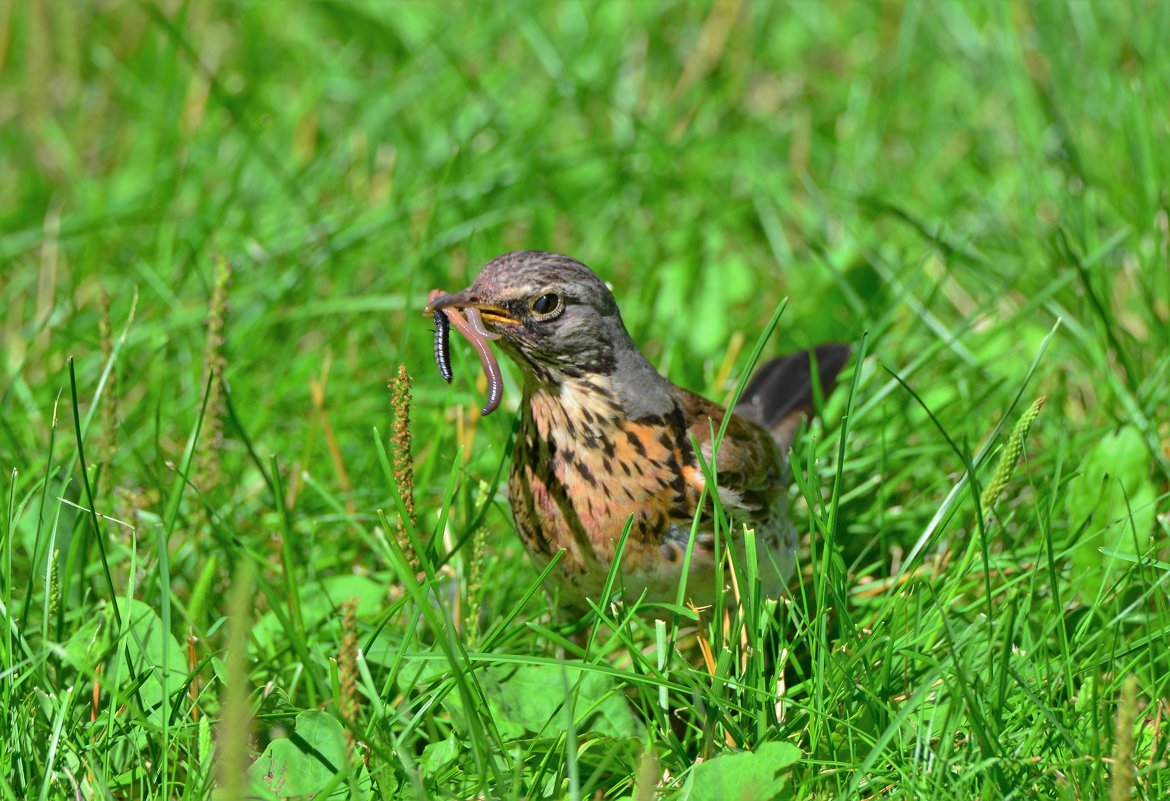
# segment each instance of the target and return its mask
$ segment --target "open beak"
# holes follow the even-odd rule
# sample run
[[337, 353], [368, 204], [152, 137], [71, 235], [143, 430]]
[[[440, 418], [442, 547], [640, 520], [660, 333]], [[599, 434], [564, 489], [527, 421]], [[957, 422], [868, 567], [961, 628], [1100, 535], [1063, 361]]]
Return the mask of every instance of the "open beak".
[[424, 309], [424, 316], [433, 316], [435, 309], [453, 308], [458, 309], [474, 308], [480, 311], [482, 319], [486, 322], [505, 325], [519, 325], [521, 321], [510, 315], [508, 311], [500, 306], [483, 302], [476, 298], [469, 288], [459, 292], [440, 295], [432, 299]]

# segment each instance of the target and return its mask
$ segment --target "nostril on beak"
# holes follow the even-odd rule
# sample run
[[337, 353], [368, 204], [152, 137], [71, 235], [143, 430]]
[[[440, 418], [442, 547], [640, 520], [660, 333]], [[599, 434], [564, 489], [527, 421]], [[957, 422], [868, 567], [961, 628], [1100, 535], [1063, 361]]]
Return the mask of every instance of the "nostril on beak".
[[439, 289], [435, 289], [430, 292], [427, 305], [424, 309], [424, 316], [433, 316], [435, 309], [452, 308], [461, 308], [473, 302], [468, 290], [452, 293], [445, 293]]

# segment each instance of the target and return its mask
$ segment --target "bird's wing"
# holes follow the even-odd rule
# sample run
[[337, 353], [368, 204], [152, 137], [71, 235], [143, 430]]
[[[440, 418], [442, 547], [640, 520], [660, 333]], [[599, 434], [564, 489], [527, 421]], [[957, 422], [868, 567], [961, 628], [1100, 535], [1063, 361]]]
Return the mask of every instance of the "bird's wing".
[[[720, 446], [715, 466], [719, 497], [724, 506], [745, 521], [768, 516], [777, 492], [782, 492], [785, 475], [784, 457], [769, 434], [758, 425], [733, 413]], [[712, 451], [712, 429], [717, 434], [726, 413], [724, 408], [702, 397], [680, 389], [679, 400], [688, 423], [688, 433], [697, 441], [704, 460], [710, 462]], [[694, 481], [705, 482], [698, 465], [693, 468], [699, 474], [691, 476]]]

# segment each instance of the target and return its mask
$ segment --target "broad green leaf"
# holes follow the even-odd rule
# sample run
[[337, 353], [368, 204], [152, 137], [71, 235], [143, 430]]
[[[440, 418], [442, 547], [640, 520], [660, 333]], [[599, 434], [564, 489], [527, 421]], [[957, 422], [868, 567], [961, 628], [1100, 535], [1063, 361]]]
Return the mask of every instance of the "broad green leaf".
[[99, 615], [90, 618], [70, 636], [64, 645], [64, 657], [69, 664], [82, 673], [91, 673], [97, 666], [97, 661], [102, 655], [107, 646], [107, 638], [108, 630], [105, 626], [106, 621]]
[[449, 674], [450, 666], [435, 648], [430, 650], [431, 658], [425, 657], [426, 651], [418, 651], [404, 657], [398, 662], [398, 651], [401, 647], [400, 641], [392, 641], [385, 631], [364, 655], [366, 662], [388, 668], [398, 663], [399, 671], [395, 679], [398, 689], [404, 692], [416, 687], [429, 684]]
[[1128, 568], [1130, 563], [1102, 553], [1102, 549], [1140, 553], [1148, 543], [1154, 525], [1156, 488], [1150, 478], [1150, 457], [1140, 432], [1128, 425], [1116, 433], [1100, 440], [1089, 452], [1082, 463], [1079, 475], [1070, 483], [1067, 502], [1070, 526], [1073, 530], [1086, 529], [1072, 555], [1082, 597], [1090, 600], [1117, 579], [1117, 572]]
[[[118, 599], [119, 607], [126, 631], [124, 637], [138, 674], [145, 676], [145, 680], [139, 690], [139, 695], [150, 716], [160, 726], [162, 722], [162, 703], [164, 688], [168, 696], [173, 696], [184, 684], [188, 675], [185, 651], [170, 632], [164, 631], [160, 617], [150, 605], [134, 599]], [[164, 660], [166, 667], [164, 675]]]
[[432, 774], [455, 759], [461, 751], [453, 733], [444, 740], [428, 744], [424, 747], [421, 764], [426, 773]]
[[687, 801], [772, 801], [788, 797], [788, 793], [784, 793], [787, 777], [783, 770], [799, 761], [802, 755], [799, 749], [788, 743], [764, 743], [756, 751], [721, 755], [696, 766], [683, 797]]
[[[312, 629], [322, 624], [329, 616], [337, 614], [338, 606], [351, 599], [358, 599], [356, 614], [360, 617], [375, 614], [384, 607], [387, 598], [385, 584], [366, 576], [351, 574], [340, 574], [326, 577], [305, 584], [299, 588], [301, 604], [301, 611], [306, 629]], [[268, 612], [259, 619], [253, 629], [252, 635], [258, 647], [264, 652], [283, 645], [286, 638], [281, 624], [275, 614]]]
[[[264, 797], [278, 799], [300, 797], [328, 799], [370, 798], [371, 785], [369, 774], [360, 760], [351, 761], [342, 724], [328, 713], [310, 709], [297, 717], [294, 731], [287, 737], [272, 741], [251, 769], [253, 790]], [[338, 777], [352, 766], [352, 778]], [[331, 787], [327, 795], [321, 795]]]
[[[487, 699], [489, 710], [496, 725], [504, 737], [514, 739], [529, 734], [558, 732], [564, 728], [565, 679], [562, 670], [567, 672], [568, 686], [573, 687], [582, 673], [578, 668], [544, 665], [530, 665], [517, 668], [506, 666], [495, 666], [476, 672], [477, 679]], [[575, 723], [578, 732], [593, 731], [617, 738], [641, 736], [641, 724], [636, 720], [618, 686], [610, 677], [596, 672], [586, 671], [574, 703]], [[454, 693], [448, 696], [446, 703], [459, 718], [463, 716], [462, 700]]]

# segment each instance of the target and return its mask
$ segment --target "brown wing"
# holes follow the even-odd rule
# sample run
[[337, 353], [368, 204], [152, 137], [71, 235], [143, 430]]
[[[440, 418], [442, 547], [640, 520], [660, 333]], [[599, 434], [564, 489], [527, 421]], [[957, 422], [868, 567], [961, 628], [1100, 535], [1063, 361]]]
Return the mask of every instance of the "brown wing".
[[[748, 519], [768, 516], [775, 495], [782, 491], [786, 471], [783, 457], [769, 433], [751, 421], [733, 413], [718, 451], [716, 473], [720, 499], [726, 507]], [[710, 461], [712, 447], [712, 429], [717, 436], [726, 412], [724, 408], [706, 399], [682, 389], [677, 389], [678, 398], [688, 425], [688, 432], [698, 443], [704, 459]], [[697, 475], [687, 476], [701, 485], [703, 480], [700, 466], [694, 465]]]

